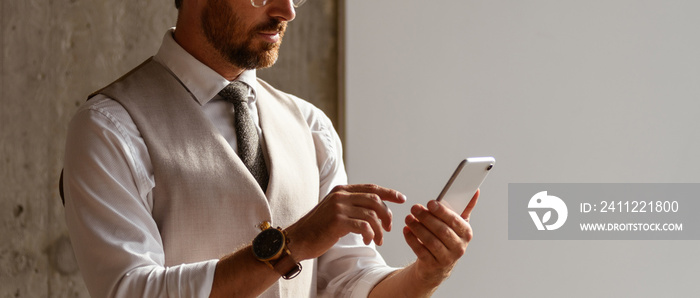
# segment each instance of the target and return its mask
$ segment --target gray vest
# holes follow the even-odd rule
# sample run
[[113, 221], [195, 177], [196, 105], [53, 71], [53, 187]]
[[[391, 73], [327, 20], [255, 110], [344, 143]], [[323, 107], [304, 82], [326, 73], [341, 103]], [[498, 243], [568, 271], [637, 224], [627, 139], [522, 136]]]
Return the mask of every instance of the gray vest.
[[[288, 227], [318, 204], [319, 178], [314, 146], [309, 127], [296, 105], [290, 97], [260, 80], [255, 87], [261, 128], [263, 132], [263, 147], [270, 177], [267, 193], [263, 193], [254, 178], [228, 143], [203, 113], [199, 104], [191, 94], [167, 68], [151, 59], [99, 92], [117, 101], [128, 111], [145, 142], [153, 165], [155, 184], [153, 191], [153, 217], [158, 226], [165, 253], [165, 267], [219, 258], [249, 244], [259, 232], [257, 225], [264, 221], [270, 221], [275, 226]], [[314, 297], [316, 292], [315, 259], [302, 262], [304, 270], [298, 277], [289, 281], [280, 280], [260, 297]]]

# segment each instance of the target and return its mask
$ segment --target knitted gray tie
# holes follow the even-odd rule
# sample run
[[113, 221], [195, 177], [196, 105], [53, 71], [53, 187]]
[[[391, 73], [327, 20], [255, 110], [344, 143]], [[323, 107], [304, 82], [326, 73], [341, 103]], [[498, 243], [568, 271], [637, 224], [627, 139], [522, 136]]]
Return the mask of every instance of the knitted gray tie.
[[218, 93], [223, 98], [227, 101], [233, 103], [234, 108], [235, 126], [237, 138], [238, 155], [254, 177], [265, 193], [268, 184], [269, 178], [262, 149], [256, 127], [251, 117], [247, 105], [247, 100], [248, 88], [246, 84], [235, 80]]

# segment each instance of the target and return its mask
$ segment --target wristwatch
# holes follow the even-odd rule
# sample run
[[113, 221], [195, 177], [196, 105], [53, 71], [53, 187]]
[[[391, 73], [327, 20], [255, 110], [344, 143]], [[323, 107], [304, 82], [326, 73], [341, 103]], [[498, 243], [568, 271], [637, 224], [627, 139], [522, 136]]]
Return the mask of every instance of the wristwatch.
[[284, 279], [288, 280], [294, 278], [301, 272], [302, 268], [301, 264], [293, 260], [290, 252], [287, 246], [289, 242], [286, 232], [279, 227], [273, 229], [269, 222], [265, 221], [259, 226], [262, 231], [254, 238], [252, 245], [253, 255], [259, 260], [267, 264], [272, 269], [279, 273]]

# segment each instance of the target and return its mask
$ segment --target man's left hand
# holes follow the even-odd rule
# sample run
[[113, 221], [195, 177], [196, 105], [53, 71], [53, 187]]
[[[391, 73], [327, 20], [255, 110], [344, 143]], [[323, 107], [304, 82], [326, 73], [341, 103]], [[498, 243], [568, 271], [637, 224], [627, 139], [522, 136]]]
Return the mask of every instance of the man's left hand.
[[456, 263], [464, 254], [473, 234], [469, 221], [470, 215], [479, 197], [479, 191], [477, 191], [461, 215], [456, 213], [435, 200], [429, 202], [426, 207], [419, 204], [413, 206], [409, 215], [405, 218], [406, 226], [403, 230], [406, 241], [417, 256], [417, 260], [412, 268], [414, 277], [430, 286], [435, 287], [448, 277]]

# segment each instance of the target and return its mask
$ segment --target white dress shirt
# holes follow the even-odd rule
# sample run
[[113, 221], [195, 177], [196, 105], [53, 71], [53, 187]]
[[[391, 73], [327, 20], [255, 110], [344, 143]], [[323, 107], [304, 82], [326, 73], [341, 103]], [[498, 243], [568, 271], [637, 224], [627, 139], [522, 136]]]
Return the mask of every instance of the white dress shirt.
[[[153, 219], [149, 216], [153, 206], [152, 190], [156, 183], [153, 174], [153, 168], [145, 142], [127, 111], [115, 101], [102, 95], [97, 95], [82, 105], [69, 126], [65, 157], [65, 169], [66, 221], [81, 271], [91, 294], [96, 297], [208, 297], [211, 290], [217, 259], [169, 267], [163, 265], [163, 247], [155, 233]], [[373, 245], [365, 246], [360, 235], [348, 234], [318, 260], [318, 296], [366, 297], [374, 285], [395, 269], [387, 266]], [[237, 150], [233, 118], [233, 107], [216, 94], [230, 82], [190, 55], [174, 41], [171, 28], [165, 35], [160, 49], [154, 59], [168, 68], [186, 87], [202, 105], [202, 110], [233, 148]], [[342, 157], [341, 142], [330, 121], [324, 113], [306, 101], [293, 97], [310, 127], [315, 147], [320, 177], [319, 199], [325, 197], [335, 185], [348, 184]], [[120, 262], [120, 254], [130, 254], [153, 265], [145, 266], [118, 264], [122, 271], [112, 274], [97, 274], [99, 268], [114, 267], [114, 262]], [[118, 234], [112, 233], [113, 227], [138, 228], [137, 234], [142, 235], [140, 243], [126, 247]], [[248, 105], [259, 134], [265, 136], [259, 125], [255, 90], [250, 87]], [[114, 216], [116, 208], [131, 208], [142, 209], [143, 218], [127, 218]], [[256, 70], [249, 70], [242, 73], [237, 79], [251, 86], [256, 79]], [[127, 198], [115, 203], [114, 197]]]

